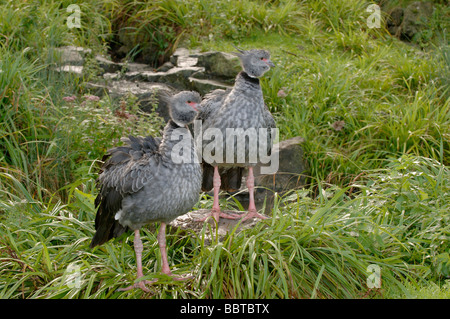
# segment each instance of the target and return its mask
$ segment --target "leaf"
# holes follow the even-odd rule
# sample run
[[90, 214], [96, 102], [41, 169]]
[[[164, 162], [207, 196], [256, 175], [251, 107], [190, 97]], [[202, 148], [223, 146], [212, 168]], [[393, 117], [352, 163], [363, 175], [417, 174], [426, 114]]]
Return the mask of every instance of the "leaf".
[[94, 195], [86, 193], [83, 192], [78, 189], [75, 189], [75, 197], [78, 199], [79, 203], [79, 208], [90, 211], [95, 211], [95, 204], [94, 206], [95, 197]]

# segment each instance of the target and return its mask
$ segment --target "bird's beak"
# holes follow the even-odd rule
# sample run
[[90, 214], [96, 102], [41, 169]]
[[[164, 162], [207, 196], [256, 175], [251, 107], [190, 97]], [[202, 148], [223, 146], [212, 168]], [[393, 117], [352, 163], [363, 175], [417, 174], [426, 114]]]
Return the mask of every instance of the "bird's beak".
[[193, 102], [189, 102], [191, 103], [188, 103], [194, 110], [198, 112], [198, 103]]
[[267, 60], [267, 64], [271, 67], [275, 67], [275, 65], [271, 60]]

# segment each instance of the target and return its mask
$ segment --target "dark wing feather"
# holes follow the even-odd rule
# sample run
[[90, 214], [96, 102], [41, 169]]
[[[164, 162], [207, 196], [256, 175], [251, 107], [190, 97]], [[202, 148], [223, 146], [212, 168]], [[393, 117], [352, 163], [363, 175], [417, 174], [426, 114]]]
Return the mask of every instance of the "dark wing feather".
[[98, 195], [95, 200], [95, 205], [97, 208], [97, 212], [95, 220], [95, 226], [96, 232], [91, 242], [90, 247], [94, 247], [102, 244], [115, 237], [119, 236], [127, 230], [127, 227], [123, 226], [115, 219], [115, 215], [122, 207], [122, 201], [125, 196], [141, 189], [149, 179], [149, 170], [144, 169], [149, 163], [149, 159], [155, 156], [159, 149], [160, 139], [151, 137], [136, 137], [130, 136], [122, 140], [129, 145], [109, 149], [102, 159], [104, 163], [101, 168], [99, 177], [97, 183], [100, 190]]
[[96, 207], [98, 207], [97, 214], [95, 220], [95, 226], [96, 232], [91, 242], [90, 247], [92, 248], [98, 245], [100, 245], [115, 237], [119, 236], [127, 230], [127, 227], [122, 226], [115, 218], [115, 212], [121, 209], [123, 196], [113, 188], [102, 188], [95, 201]]

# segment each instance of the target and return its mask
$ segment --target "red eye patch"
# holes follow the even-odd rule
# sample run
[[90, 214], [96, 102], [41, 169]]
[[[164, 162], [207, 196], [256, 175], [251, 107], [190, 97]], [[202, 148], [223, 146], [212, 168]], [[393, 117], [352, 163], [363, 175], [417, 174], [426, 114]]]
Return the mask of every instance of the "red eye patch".
[[186, 103], [191, 106], [193, 109], [197, 111], [197, 109], [198, 103], [192, 102], [191, 103], [190, 101]]

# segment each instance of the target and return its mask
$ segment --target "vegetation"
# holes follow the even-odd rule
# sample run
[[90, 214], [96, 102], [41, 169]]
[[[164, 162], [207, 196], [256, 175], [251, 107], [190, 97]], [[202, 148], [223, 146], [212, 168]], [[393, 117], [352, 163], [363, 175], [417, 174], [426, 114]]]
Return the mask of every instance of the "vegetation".
[[[0, 8], [0, 298], [415, 298], [450, 298], [450, 90], [450, 49], [447, 37], [450, 9], [437, 1], [426, 33], [410, 45], [390, 36], [384, 28], [370, 30], [366, 24], [368, 1], [263, 1], [237, 0], [103, 1], [44, 1], [22, 2], [2, 0]], [[120, 137], [127, 134], [157, 134], [160, 122], [155, 114], [141, 114], [132, 95], [117, 103], [107, 96], [100, 98], [91, 95], [81, 79], [55, 71], [56, 47], [64, 45], [82, 45], [102, 54], [121, 42], [120, 32], [133, 35], [134, 43], [127, 58], [137, 58], [147, 52], [156, 52], [149, 63], [162, 63], [178, 45], [231, 51], [234, 43], [246, 48], [268, 48], [277, 66], [261, 80], [266, 101], [276, 116], [282, 139], [299, 135], [305, 138], [304, 148], [309, 167], [310, 186], [276, 197], [270, 220], [261, 222], [254, 228], [231, 234], [221, 242], [206, 243], [205, 236], [173, 230], [168, 235], [169, 261], [176, 273], [192, 273], [196, 279], [187, 283], [174, 282], [160, 274], [159, 254], [154, 227], [150, 226], [143, 229], [145, 272], [152, 278], [161, 278], [150, 295], [138, 290], [119, 293], [117, 289], [135, 279], [135, 261], [131, 239], [117, 240], [94, 249], [88, 247], [93, 233], [95, 182], [99, 161], [106, 150], [119, 142]], [[81, 10], [81, 27], [69, 29], [66, 24], [68, 5], [78, 3]], [[368, 289], [369, 265], [380, 266], [382, 282], [381, 288]], [[204, 194], [196, 207], [211, 207], [211, 199]], [[139, 116], [121, 117], [117, 111], [121, 109]]]

